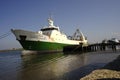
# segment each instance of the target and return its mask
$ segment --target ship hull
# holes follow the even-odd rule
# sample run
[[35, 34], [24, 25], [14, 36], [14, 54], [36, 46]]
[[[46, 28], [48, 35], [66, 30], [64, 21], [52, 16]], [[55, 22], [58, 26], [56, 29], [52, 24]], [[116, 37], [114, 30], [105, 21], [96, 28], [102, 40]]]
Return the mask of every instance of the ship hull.
[[56, 43], [50, 42], [36, 41], [28, 41], [24, 40], [26, 41], [19, 40], [20, 43], [25, 50], [29, 50], [43, 52], [56, 52], [63, 51], [63, 47], [71, 44]]
[[34, 51], [41, 52], [56, 52], [63, 51], [64, 46], [73, 45], [79, 45], [80, 41], [69, 40], [67, 39], [66, 41], [66, 39], [62, 41], [55, 41], [49, 38], [48, 36], [42, 35], [38, 33], [29, 31], [21, 30], [12, 30], [12, 31], [16, 37], [17, 40], [19, 41], [25, 51], [26, 50]]

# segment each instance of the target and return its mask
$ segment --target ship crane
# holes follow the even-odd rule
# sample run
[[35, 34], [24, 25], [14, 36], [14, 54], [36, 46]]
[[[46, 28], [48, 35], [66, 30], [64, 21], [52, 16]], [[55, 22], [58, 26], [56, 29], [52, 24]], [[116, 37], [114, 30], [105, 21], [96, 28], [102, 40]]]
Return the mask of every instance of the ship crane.
[[77, 31], [73, 34], [72, 39], [75, 40], [79, 40], [84, 41], [85, 39], [85, 38], [82, 32], [78, 29], [75, 30]]

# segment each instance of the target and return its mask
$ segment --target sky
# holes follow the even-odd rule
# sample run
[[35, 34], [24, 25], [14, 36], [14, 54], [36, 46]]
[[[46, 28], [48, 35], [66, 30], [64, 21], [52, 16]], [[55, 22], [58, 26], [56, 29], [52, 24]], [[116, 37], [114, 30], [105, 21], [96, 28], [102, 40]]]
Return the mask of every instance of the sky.
[[100, 42], [104, 39], [107, 39], [116, 38], [120, 39], [120, 0], [0, 0], [0, 36], [9, 32], [11, 34], [10, 35], [4, 38], [0, 39], [0, 50], [5, 49], [17, 48], [21, 48], [21, 46], [14, 36], [10, 31], [12, 29], [21, 29], [33, 31], [37, 31], [41, 29], [43, 27], [48, 25], [47, 20], [50, 15], [51, 14], [54, 21], [54, 24], [60, 27], [60, 30], [66, 34], [67, 35], [73, 35], [76, 29], [80, 29], [87, 38], [89, 43], [93, 43]]

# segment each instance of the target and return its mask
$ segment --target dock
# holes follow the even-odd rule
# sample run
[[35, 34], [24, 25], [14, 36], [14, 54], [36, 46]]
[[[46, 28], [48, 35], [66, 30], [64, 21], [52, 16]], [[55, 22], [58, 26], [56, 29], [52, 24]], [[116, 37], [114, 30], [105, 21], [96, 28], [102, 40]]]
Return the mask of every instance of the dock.
[[63, 50], [63, 52], [89, 52], [100, 51], [104, 51], [108, 50], [117, 51], [119, 48], [120, 50], [120, 43], [97, 43], [93, 44], [89, 44], [88, 46], [83, 46], [82, 44], [78, 45], [73, 45], [65, 46]]

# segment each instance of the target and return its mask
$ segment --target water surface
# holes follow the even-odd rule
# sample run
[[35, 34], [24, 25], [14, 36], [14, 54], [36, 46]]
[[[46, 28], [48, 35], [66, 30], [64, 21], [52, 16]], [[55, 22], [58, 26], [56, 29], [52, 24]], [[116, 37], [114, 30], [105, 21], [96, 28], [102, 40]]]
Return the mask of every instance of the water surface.
[[32, 55], [26, 56], [22, 56], [21, 58], [21, 51], [10, 51], [6, 52], [0, 52], [0, 80], [79, 80], [79, 79], [87, 74], [89, 74], [92, 70], [97, 69], [102, 67], [107, 63], [115, 59], [120, 54], [119, 52], [115, 53], [114, 52], [108, 53], [101, 52], [101, 53], [98, 52], [78, 54], [71, 54], [65, 55], [64, 53], [48, 54]]

